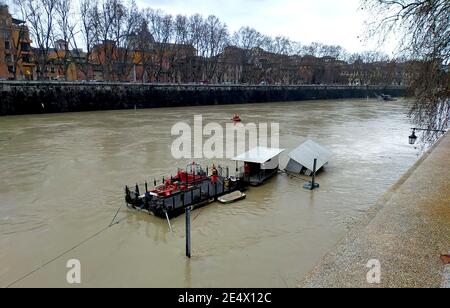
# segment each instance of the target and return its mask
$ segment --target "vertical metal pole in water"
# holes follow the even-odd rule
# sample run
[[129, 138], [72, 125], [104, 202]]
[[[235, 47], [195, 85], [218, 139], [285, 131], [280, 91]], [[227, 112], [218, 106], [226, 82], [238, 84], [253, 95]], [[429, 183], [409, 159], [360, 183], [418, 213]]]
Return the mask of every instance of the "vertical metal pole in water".
[[317, 159], [314, 159], [313, 171], [312, 180], [311, 186], [311, 190], [314, 190], [315, 188], [315, 181], [316, 171], [317, 163]]
[[185, 211], [186, 215], [186, 257], [190, 259], [191, 257], [191, 245], [190, 222], [190, 207], [186, 207]]

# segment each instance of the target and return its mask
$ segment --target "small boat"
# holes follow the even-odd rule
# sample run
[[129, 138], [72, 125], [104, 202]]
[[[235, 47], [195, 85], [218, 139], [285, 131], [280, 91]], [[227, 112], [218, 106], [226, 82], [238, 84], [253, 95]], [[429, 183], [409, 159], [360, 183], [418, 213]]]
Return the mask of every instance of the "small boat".
[[378, 97], [382, 100], [387, 102], [396, 101], [398, 100], [389, 95], [382, 94]]
[[219, 198], [218, 199], [219, 202], [223, 204], [228, 204], [240, 201], [245, 199], [246, 198], [246, 194], [245, 194], [240, 191], [235, 191], [235, 192], [225, 195]]
[[241, 122], [242, 120], [238, 114], [235, 114], [231, 120], [234, 122]]

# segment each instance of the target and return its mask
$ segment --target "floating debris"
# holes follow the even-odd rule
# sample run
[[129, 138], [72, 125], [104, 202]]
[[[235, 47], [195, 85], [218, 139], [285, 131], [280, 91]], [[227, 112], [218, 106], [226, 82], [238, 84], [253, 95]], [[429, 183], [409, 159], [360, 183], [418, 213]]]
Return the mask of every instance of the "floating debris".
[[441, 255], [441, 259], [444, 264], [445, 265], [449, 265], [450, 263], [450, 255]]

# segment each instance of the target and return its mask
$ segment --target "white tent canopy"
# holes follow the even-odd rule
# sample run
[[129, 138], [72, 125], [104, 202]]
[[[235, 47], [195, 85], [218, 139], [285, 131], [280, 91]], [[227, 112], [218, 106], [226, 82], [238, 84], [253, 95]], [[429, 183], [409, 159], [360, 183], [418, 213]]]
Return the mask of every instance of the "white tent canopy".
[[273, 148], [261, 147], [257, 147], [232, 159], [234, 161], [263, 164], [277, 157], [283, 152], [284, 152], [284, 149]]
[[317, 159], [317, 163], [316, 170], [320, 170], [323, 166], [327, 164], [332, 155], [330, 151], [316, 143], [310, 140], [308, 140], [290, 153], [288, 155], [291, 160], [286, 168], [287, 171], [297, 173], [302, 169], [302, 166], [313, 172], [314, 159]]

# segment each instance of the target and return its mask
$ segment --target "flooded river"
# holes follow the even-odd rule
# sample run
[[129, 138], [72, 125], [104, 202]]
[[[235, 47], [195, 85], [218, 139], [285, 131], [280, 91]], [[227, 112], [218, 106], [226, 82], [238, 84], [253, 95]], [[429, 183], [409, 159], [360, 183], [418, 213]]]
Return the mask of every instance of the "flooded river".
[[[405, 101], [387, 103], [373, 100], [341, 100], [292, 103], [137, 110], [6, 117], [0, 119], [0, 286], [27, 287], [69, 286], [66, 281], [66, 261], [77, 258], [81, 263], [82, 287], [294, 287], [346, 233], [383, 194], [418, 158], [419, 152], [407, 144], [410, 125], [407, 117], [408, 105]], [[170, 128], [178, 121], [193, 121], [194, 114], [203, 114], [204, 122], [215, 121], [224, 125], [235, 111], [248, 122], [280, 122], [280, 147], [291, 150], [309, 138], [327, 147], [334, 155], [330, 163], [318, 177], [321, 188], [313, 192], [302, 189], [304, 181], [280, 175], [264, 186], [250, 189], [247, 200], [231, 205], [213, 204], [192, 213], [192, 261], [184, 258], [184, 216], [172, 220], [174, 232], [170, 232], [165, 220], [122, 208], [118, 216], [120, 223], [105, 230], [123, 200], [123, 185], [152, 180], [154, 175], [170, 174], [187, 162], [172, 159]], [[281, 168], [287, 164], [286, 152], [282, 157]], [[57, 257], [72, 248], [67, 254]]]

